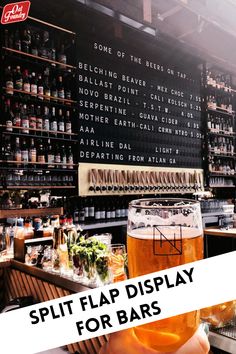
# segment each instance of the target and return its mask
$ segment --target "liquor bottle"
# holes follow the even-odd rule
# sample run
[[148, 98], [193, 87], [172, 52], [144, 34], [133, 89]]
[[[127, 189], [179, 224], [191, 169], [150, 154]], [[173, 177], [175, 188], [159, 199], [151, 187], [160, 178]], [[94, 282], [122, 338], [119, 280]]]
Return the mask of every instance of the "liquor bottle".
[[53, 96], [52, 101], [57, 102], [58, 94], [57, 86], [56, 84], [56, 80], [54, 77], [51, 84], [51, 96], [52, 98]]
[[101, 202], [100, 209], [100, 220], [102, 221], [103, 219], [103, 222], [106, 218], [106, 210], [104, 202], [102, 204]]
[[[84, 223], [86, 219], [85, 216], [85, 210], [84, 203], [82, 199], [81, 198], [79, 202], [78, 213], [78, 222], [76, 223]], [[74, 221], [75, 223], [75, 220]]]
[[55, 157], [53, 149], [51, 143], [50, 139], [48, 139], [47, 150], [47, 158], [48, 168], [54, 168]]
[[32, 72], [31, 77], [30, 84], [30, 88], [31, 96], [33, 97], [37, 97], [38, 89], [36, 76], [35, 72]]
[[46, 133], [47, 132], [50, 130], [50, 122], [49, 109], [46, 105], [44, 108], [43, 123], [43, 129]]
[[7, 99], [5, 103], [5, 115], [4, 113], [5, 117], [6, 131], [11, 132], [13, 131], [13, 114], [11, 110], [10, 103], [10, 99]]
[[27, 107], [25, 103], [22, 107], [21, 112], [21, 124], [23, 129], [22, 129], [22, 133], [27, 134], [29, 134], [29, 117], [27, 113]]
[[[62, 44], [58, 53], [57, 58], [58, 62], [63, 63], [61, 64], [66, 64], [67, 62], [67, 57], [66, 57], [64, 44]], [[63, 65], [58, 66], [61, 68], [62, 68], [66, 67]]]
[[37, 161], [43, 165], [44, 165], [46, 161], [45, 154], [44, 146], [43, 145], [42, 140], [40, 140], [39, 143], [37, 157]]
[[62, 168], [65, 169], [67, 168], [67, 159], [65, 147], [66, 146], [62, 145], [61, 150], [61, 158]]
[[17, 127], [21, 127], [21, 117], [19, 104], [20, 103], [16, 102], [15, 101], [14, 110], [13, 125]]
[[49, 78], [48, 75], [45, 75], [44, 78], [44, 95], [47, 97], [44, 97], [45, 100], [50, 101], [51, 94], [51, 90], [49, 82]]
[[90, 198], [88, 202], [88, 219], [89, 221], [93, 221], [95, 216], [95, 212], [94, 199], [92, 198]]
[[42, 58], [49, 59], [50, 59], [50, 54], [48, 49], [49, 33], [48, 31], [44, 31], [43, 34], [42, 39], [41, 46], [39, 50], [39, 54]]
[[[63, 132], [64, 134], [65, 130], [65, 122], [63, 114], [62, 109], [59, 109], [58, 116], [59, 114], [58, 121], [58, 130], [59, 132]], [[63, 133], [62, 135], [59, 135], [63, 138], [64, 137]]]
[[44, 86], [42, 78], [42, 76], [40, 73], [38, 76], [38, 83], [37, 87], [38, 93], [38, 97], [40, 100], [44, 100], [44, 96], [43, 98], [44, 92]]
[[20, 51], [21, 51], [21, 42], [19, 29], [16, 29], [14, 36], [14, 49]]
[[29, 155], [29, 161], [32, 162], [36, 162], [37, 160], [37, 152], [36, 147], [34, 141], [34, 139], [32, 139], [30, 140]]
[[20, 66], [17, 66], [16, 69], [14, 80], [14, 85], [15, 89], [20, 90], [24, 89], [23, 88], [23, 77], [22, 75]]
[[55, 151], [54, 160], [56, 164], [58, 164], [60, 165], [57, 165], [57, 168], [61, 168], [61, 155], [60, 150], [58, 144], [56, 144], [55, 149]]
[[74, 163], [73, 159], [73, 155], [71, 146], [68, 147], [67, 162], [67, 168], [69, 169], [73, 169], [73, 165]]
[[13, 160], [13, 156], [11, 142], [9, 138], [7, 137], [5, 140], [3, 147], [3, 159], [8, 162]]
[[63, 99], [65, 98], [65, 92], [63, 83], [63, 79], [62, 76], [59, 76], [58, 79], [57, 87], [58, 93], [58, 98]]
[[23, 91], [30, 93], [30, 88], [31, 90], [30, 85], [29, 74], [27, 69], [26, 68], [23, 72]]
[[14, 156], [14, 161], [21, 162], [22, 157], [21, 153], [20, 142], [20, 138], [18, 137], [16, 137], [15, 145]]
[[111, 206], [111, 219], [113, 219], [113, 221], [116, 217], [115, 209], [116, 211], [114, 203], [112, 201]]
[[56, 133], [58, 129], [57, 124], [57, 120], [55, 107], [52, 107], [52, 112], [50, 126], [50, 131], [54, 133], [51, 134], [56, 135], [57, 135]]
[[94, 218], [96, 222], [99, 222], [101, 219], [101, 211], [99, 202], [98, 201], [95, 203]]
[[67, 133], [71, 134], [72, 132], [72, 125], [70, 117], [70, 111], [68, 111], [70, 110], [66, 111], [65, 128], [66, 133]]
[[[84, 215], [86, 223], [88, 220], [89, 222], [89, 208], [87, 200], [87, 199], [86, 197], [83, 203], [84, 207]], [[81, 202], [82, 204], [82, 201]]]
[[29, 128], [32, 129], [34, 129], [29, 133], [34, 134], [36, 133], [35, 130], [37, 127], [37, 119], [36, 117], [34, 105], [33, 104], [30, 106], [29, 121]]
[[41, 112], [41, 107], [39, 106], [37, 107], [36, 122], [36, 127], [37, 129], [42, 131], [43, 129], [43, 120]]
[[6, 88], [6, 93], [9, 95], [13, 95], [14, 91], [13, 92], [14, 86], [13, 75], [12, 73], [11, 66], [8, 66], [5, 71]]
[[21, 38], [21, 50], [26, 53], [30, 53], [31, 39], [31, 32], [29, 28], [24, 28]]
[[38, 32], [34, 32], [31, 37], [31, 54], [37, 56], [39, 56], [40, 38], [40, 34]]
[[24, 162], [28, 163], [29, 159], [29, 152], [27, 144], [25, 139], [23, 139], [21, 150], [21, 161]]
[[111, 219], [111, 210], [109, 201], [107, 202], [106, 211], [106, 220], [110, 221]]
[[[52, 41], [51, 39], [50, 46], [50, 58], [52, 61], [56, 61], [56, 49], [54, 43], [53, 39]], [[55, 63], [51, 63], [52, 66], [56, 66]]]

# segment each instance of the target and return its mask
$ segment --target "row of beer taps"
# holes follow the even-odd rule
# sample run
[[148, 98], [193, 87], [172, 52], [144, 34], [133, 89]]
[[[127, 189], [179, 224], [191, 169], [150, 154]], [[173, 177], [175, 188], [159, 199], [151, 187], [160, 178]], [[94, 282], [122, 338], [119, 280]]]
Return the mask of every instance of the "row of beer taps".
[[143, 193], [160, 192], [166, 191], [167, 192], [188, 192], [197, 191], [202, 189], [202, 184], [201, 173], [197, 171], [157, 171], [118, 170], [106, 169], [91, 169], [88, 176], [89, 182], [89, 191], [102, 193], [111, 192], [139, 192]]

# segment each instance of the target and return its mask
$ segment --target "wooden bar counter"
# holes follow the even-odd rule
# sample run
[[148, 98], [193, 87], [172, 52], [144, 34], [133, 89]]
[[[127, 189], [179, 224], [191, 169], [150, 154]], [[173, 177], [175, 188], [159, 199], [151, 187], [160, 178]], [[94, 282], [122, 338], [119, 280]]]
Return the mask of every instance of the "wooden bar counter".
[[217, 227], [208, 227], [204, 229], [204, 235], [214, 236], [223, 237], [229, 237], [236, 238], [236, 228], [226, 229], [220, 228], [216, 226]]
[[[12, 259], [11, 260], [0, 262], [0, 304], [3, 305], [8, 303], [12, 299], [18, 297], [32, 295], [37, 302], [42, 302], [54, 299], [82, 291], [88, 290], [89, 288], [68, 278], [62, 277], [59, 275], [50, 273], [38, 268], [29, 266], [25, 264]], [[67, 350], [71, 353], [77, 352], [80, 354], [98, 354], [101, 346], [107, 341], [108, 337], [106, 336], [102, 336], [96, 338], [67, 345]]]

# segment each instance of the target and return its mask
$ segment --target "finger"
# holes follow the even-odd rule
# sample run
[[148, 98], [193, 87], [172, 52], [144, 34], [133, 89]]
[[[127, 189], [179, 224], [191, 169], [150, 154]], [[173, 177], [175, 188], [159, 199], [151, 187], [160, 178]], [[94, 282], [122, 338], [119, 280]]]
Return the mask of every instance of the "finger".
[[183, 346], [174, 353], [172, 354], [188, 354], [192, 353], [197, 354], [206, 354], [209, 352], [210, 348], [210, 346], [207, 335], [201, 327], [199, 327], [199, 329], [195, 332], [194, 336], [189, 339]]
[[105, 343], [101, 348], [99, 351], [99, 354], [109, 354], [108, 347], [108, 343]]

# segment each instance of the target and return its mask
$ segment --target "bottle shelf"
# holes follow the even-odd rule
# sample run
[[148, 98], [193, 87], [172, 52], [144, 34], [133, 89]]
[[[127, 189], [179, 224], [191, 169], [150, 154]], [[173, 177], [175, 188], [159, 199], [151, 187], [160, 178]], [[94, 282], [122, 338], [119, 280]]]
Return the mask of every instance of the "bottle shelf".
[[[58, 172], [63, 173], [75, 173], [78, 171], [74, 169], [75, 168], [71, 169], [65, 168], [65, 169], [54, 167], [56, 168], [49, 168], [51, 167], [46, 168], [46, 167], [41, 168], [41, 167], [36, 169], [32, 171], [32, 167], [28, 168], [24, 167], [15, 167], [17, 166], [9, 167], [11, 166], [3, 167], [1, 165], [1, 170], [8, 170], [6, 171], [12, 170], [16, 171], [16, 170], [29, 172], [37, 174], [39, 174], [40, 171], [46, 171], [58, 173]], [[4, 161], [3, 159], [4, 163], [8, 163], [8, 161]], [[51, 162], [50, 165], [53, 165]]]
[[[20, 131], [18, 132], [4, 131], [3, 133], [7, 135], [21, 136], [27, 138], [27, 137], [32, 138], [46, 139], [57, 140], [68, 142], [73, 142], [77, 143], [77, 140], [75, 139], [71, 139], [72, 135], [74, 137], [78, 135], [74, 133], [69, 133], [57, 131], [47, 131], [39, 129], [19, 127], [17, 126], [12, 126], [12, 129], [16, 129]], [[48, 135], [44, 135], [30, 134], [19, 132], [22, 130], [26, 130], [26, 129], [33, 132], [34, 131], [35, 132], [47, 134]], [[0, 128], [7, 128], [7, 126], [5, 125], [1, 125], [0, 123]], [[63, 138], [63, 135], [69, 137], [67, 138]], [[57, 137], [55, 137], [55, 135], [60, 135]]]
[[231, 178], [235, 178], [235, 174], [231, 175], [227, 174], [223, 174], [221, 173], [222, 174], [215, 172], [217, 173], [211, 172], [209, 174], [210, 177], [216, 177]]
[[235, 185], [209, 185], [210, 188], [235, 188]]
[[77, 226], [78, 228], [79, 226], [83, 229], [81, 230], [90, 230], [102, 228], [108, 228], [113, 227], [126, 226], [127, 224], [127, 218], [121, 218], [118, 220], [119, 219], [112, 220], [98, 221], [94, 221], [90, 223], [82, 223]]
[[62, 70], [64, 69], [68, 69], [75, 70], [76, 68], [77, 67], [68, 64], [64, 64], [60, 62], [38, 56], [28, 53], [14, 49], [6, 47], [2, 47], [2, 49], [10, 53], [14, 53], [15, 54], [24, 56], [32, 59], [37, 60], [48, 63], [52, 65], [56, 65], [60, 67], [58, 68]]
[[[207, 83], [206, 86], [206, 88], [215, 90], [226, 94], [228, 93], [229, 94], [236, 92], [236, 90], [231, 87], [223, 85], [221, 85], [217, 83], [216, 86], [211, 85]], [[227, 91], [225, 90], [226, 88], [227, 90]]]
[[[21, 162], [10, 160], [11, 161], [0, 160], [0, 163], [12, 164], [25, 165], [34, 165], [38, 166], [47, 165], [62, 166], [66, 164], [62, 163], [52, 163], [44, 162], [46, 163], [37, 162], [33, 162], [29, 161], [27, 162], [19, 161]], [[71, 164], [71, 166], [75, 167], [79, 165], [76, 164]], [[74, 170], [72, 169], [67, 169], [70, 170]]]
[[27, 209], [21, 209], [23, 208], [16, 209], [18, 208], [2, 209], [0, 211], [0, 219], [11, 217], [16, 217], [20, 215], [21, 217], [36, 216], [45, 216], [59, 214], [59, 215], [63, 214], [63, 209], [62, 207], [58, 207], [54, 208], [49, 207], [47, 208]]
[[[38, 98], [38, 102], [44, 102], [44, 100], [40, 100], [39, 97], [46, 98], [44, 99], [48, 102], [47, 103], [58, 103], [58, 102], [66, 105], [67, 103], [67, 106], [73, 104], [74, 106], [77, 102], [77, 101], [65, 99], [60, 98], [56, 98], [52, 96], [49, 96], [41, 94], [33, 94], [33, 96], [31, 92], [29, 92], [25, 91], [16, 89], [11, 89], [12, 91], [16, 93], [21, 94], [32, 97]], [[11, 95], [7, 94], [7, 97], [11, 97], [14, 95]], [[4, 88], [2, 89], [6, 91], [7, 89], [6, 87], [2, 87]], [[54, 101], [55, 99], [55, 102]]]
[[222, 114], [227, 115], [231, 117], [235, 116], [234, 115], [234, 111], [231, 113], [230, 114], [227, 110], [217, 106], [216, 109], [210, 108], [212, 107], [207, 107], [207, 110], [211, 112]]
[[75, 36], [76, 34], [76, 33], [72, 31], [59, 26], [55, 25], [51, 23], [49, 23], [40, 19], [29, 16], [28, 15], [28, 19], [46, 26], [46, 27], [50, 27], [56, 29], [60, 31], [65, 32], [71, 35]]
[[6, 189], [38, 189], [48, 189], [46, 190], [53, 189], [74, 189], [77, 187], [73, 186], [64, 185], [60, 186], [55, 186], [47, 185], [49, 186], [42, 185], [44, 186], [36, 185], [30, 185], [26, 184], [28, 185], [17, 185], [7, 186]]
[[235, 155], [230, 155], [218, 154], [214, 153], [214, 150], [209, 150], [209, 154], [210, 152], [211, 156], [221, 158], [235, 159]]
[[216, 132], [209, 130], [208, 133], [209, 135], [213, 135], [218, 136], [229, 138], [235, 138], [235, 133], [227, 133], [226, 131]]

